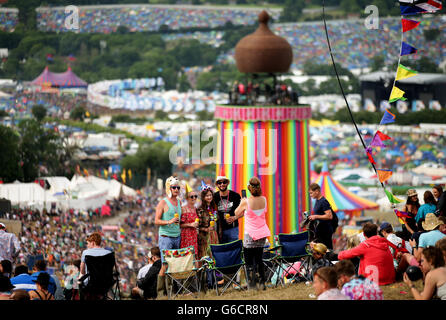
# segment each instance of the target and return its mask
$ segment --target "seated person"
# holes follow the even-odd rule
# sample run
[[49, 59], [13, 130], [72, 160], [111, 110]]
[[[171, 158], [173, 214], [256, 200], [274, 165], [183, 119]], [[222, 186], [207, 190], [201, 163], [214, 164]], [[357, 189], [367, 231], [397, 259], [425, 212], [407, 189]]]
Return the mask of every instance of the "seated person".
[[416, 248], [416, 242], [412, 240], [410, 241], [411, 245], [415, 248], [414, 251], [414, 255], [417, 260], [420, 261], [422, 252], [424, 248], [431, 246], [435, 246], [436, 242], [442, 238], [446, 237], [446, 234], [442, 232], [446, 230], [446, 224], [444, 224], [443, 220], [436, 217], [434, 213], [428, 213], [425, 220], [422, 224], [424, 230], [429, 231], [420, 235], [418, 244], [418, 248]]
[[54, 296], [53, 294], [49, 292], [48, 288], [50, 283], [50, 278], [51, 278], [49, 274], [45, 272], [43, 272], [38, 275], [36, 280], [32, 280], [36, 283], [37, 288], [34, 290], [29, 291], [30, 299], [33, 300], [55, 300]]
[[137, 280], [137, 287], [132, 290], [133, 297], [136, 294], [142, 295], [146, 299], [156, 299], [157, 295], [157, 287], [158, 275], [161, 269], [161, 257], [160, 250], [157, 246], [151, 249], [152, 260], [153, 264], [144, 277], [144, 278]]
[[379, 236], [378, 235], [378, 225], [369, 222], [363, 225], [363, 232], [366, 240], [358, 245], [358, 246], [349, 250], [341, 251], [338, 255], [338, 260], [351, 259], [356, 257], [360, 257], [360, 264], [358, 274], [368, 278], [371, 280], [376, 282], [380, 285], [392, 284], [395, 280], [395, 270], [393, 264], [393, 258], [388, 246], [387, 240]]
[[15, 277], [11, 278], [11, 283], [15, 286], [16, 290], [22, 289], [27, 291], [31, 291], [37, 287], [33, 281], [33, 277], [28, 273], [28, 266], [22, 264], [15, 267], [14, 276]]
[[345, 295], [349, 297], [353, 300], [383, 300], [383, 293], [381, 289], [377, 284], [362, 276], [356, 276], [355, 271], [355, 267], [353, 263], [349, 260], [341, 260], [335, 264], [334, 268], [337, 273], [338, 279], [338, 285], [341, 289], [341, 292]]
[[326, 258], [327, 248], [323, 243], [314, 243], [312, 246], [312, 255], [311, 276], [311, 280], [313, 280], [314, 276], [314, 274], [319, 268], [324, 267], [333, 266], [333, 264]]
[[442, 300], [446, 300], [446, 270], [445, 263], [441, 249], [434, 247], [426, 247], [421, 254], [421, 269], [425, 275], [424, 282], [424, 288], [422, 292], [419, 292], [406, 273], [404, 275], [404, 281], [410, 288], [410, 290], [416, 300], [428, 300], [432, 299], [435, 293], [438, 298]]
[[337, 288], [337, 274], [334, 267], [323, 267], [318, 269], [317, 269], [314, 275], [313, 287], [317, 296], [318, 296], [317, 300], [349, 300], [351, 299], [339, 291]]

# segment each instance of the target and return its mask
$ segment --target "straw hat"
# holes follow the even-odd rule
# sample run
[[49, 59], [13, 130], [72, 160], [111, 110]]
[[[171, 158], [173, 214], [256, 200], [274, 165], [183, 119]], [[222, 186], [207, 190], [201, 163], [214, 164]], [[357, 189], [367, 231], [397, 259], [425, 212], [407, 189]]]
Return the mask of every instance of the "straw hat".
[[434, 213], [428, 213], [425, 218], [425, 221], [422, 222], [422, 225], [423, 229], [428, 231], [433, 230], [438, 226], [443, 224], [443, 222], [439, 219], [436, 217]]
[[415, 189], [409, 189], [406, 194], [407, 194], [408, 198], [409, 197], [413, 196], [418, 195]]

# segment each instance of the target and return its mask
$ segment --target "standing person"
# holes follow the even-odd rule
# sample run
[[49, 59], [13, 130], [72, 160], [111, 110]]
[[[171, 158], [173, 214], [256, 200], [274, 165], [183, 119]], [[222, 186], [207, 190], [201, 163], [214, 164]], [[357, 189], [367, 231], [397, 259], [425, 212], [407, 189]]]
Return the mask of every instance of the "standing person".
[[309, 189], [310, 197], [316, 200], [313, 210], [314, 214], [310, 215], [308, 219], [312, 221], [318, 220], [315, 229], [315, 238], [314, 242], [324, 243], [328, 249], [333, 249], [332, 236], [334, 231], [332, 227], [331, 221], [333, 218], [332, 210], [330, 204], [326, 198], [322, 195], [320, 186], [316, 183], [311, 183]]
[[[239, 239], [239, 226], [238, 221], [235, 217], [235, 209], [240, 205], [241, 197], [237, 192], [227, 189], [230, 181], [222, 172], [221, 175], [217, 177], [216, 182], [216, 186], [218, 187], [219, 191], [214, 194], [214, 200], [217, 206], [218, 211], [218, 215], [220, 223], [219, 234], [218, 234], [220, 243], [226, 243], [234, 241]], [[227, 214], [229, 214], [229, 218], [225, 219]]]
[[238, 219], [244, 216], [245, 218], [243, 247], [244, 245], [244, 256], [248, 269], [248, 275], [249, 279], [248, 284], [252, 287], [256, 287], [256, 278], [257, 268], [260, 278], [260, 287], [262, 290], [266, 290], [265, 281], [265, 272], [263, 262], [263, 251], [267, 238], [271, 236], [271, 233], [266, 223], [267, 202], [266, 198], [262, 195], [261, 185], [260, 181], [257, 177], [253, 177], [249, 180], [248, 189], [252, 195], [248, 198], [243, 198], [240, 204], [235, 211], [235, 219]]
[[435, 212], [437, 216], [444, 216], [446, 213], [446, 193], [442, 191], [444, 190], [443, 189], [441, 185], [436, 185], [432, 188], [432, 192], [437, 201], [437, 205], [436, 212]]
[[355, 276], [355, 267], [351, 260], [342, 260], [337, 262], [334, 266], [336, 272], [338, 277], [338, 285], [341, 289], [341, 292], [345, 295], [349, 297], [353, 300], [383, 300], [383, 293], [381, 289], [377, 284], [362, 276]]
[[350, 300], [350, 298], [343, 294], [337, 287], [338, 282], [337, 278], [337, 274], [334, 267], [322, 267], [317, 269], [314, 275], [313, 287], [317, 296], [317, 300]]
[[403, 218], [404, 222], [402, 226], [403, 231], [402, 238], [408, 241], [412, 238], [412, 235], [418, 231], [418, 229], [415, 218], [417, 214], [420, 207], [419, 198], [418, 200], [418, 195], [415, 189], [409, 189], [407, 192], [407, 199], [403, 211], [408, 213], [409, 217]]
[[406, 272], [404, 275], [404, 281], [410, 288], [410, 290], [416, 300], [431, 300], [435, 292], [439, 299], [446, 300], [446, 272], [445, 263], [441, 249], [434, 247], [428, 247], [422, 251], [421, 268], [425, 275], [424, 282], [424, 288], [422, 292], [419, 292], [413, 284]]
[[180, 182], [176, 177], [172, 176], [167, 179], [165, 184], [167, 197], [163, 198], [156, 207], [155, 220], [155, 225], [159, 227], [159, 232], [158, 244], [161, 254], [161, 259], [162, 267], [159, 273], [160, 278], [158, 282], [160, 286], [160, 290], [164, 289], [165, 281], [165, 273], [167, 269], [167, 263], [164, 262], [162, 250], [175, 249], [179, 249], [181, 242], [181, 233], [179, 224], [181, 216], [181, 203], [178, 197], [179, 197], [181, 188]]
[[210, 256], [211, 254], [208, 248], [209, 244], [218, 244], [218, 235], [216, 229], [218, 217], [217, 211], [217, 207], [214, 200], [214, 196], [212, 188], [209, 186], [204, 186], [201, 192], [201, 205], [198, 209], [197, 212], [199, 220], [198, 250], [198, 260], [205, 256]]
[[0, 223], [0, 260], [9, 260], [13, 264], [15, 259], [18, 255], [20, 250], [20, 243], [15, 234], [7, 232], [5, 223]]
[[180, 247], [183, 248], [190, 246], [193, 246], [194, 248], [195, 255], [198, 256], [198, 234], [197, 229], [199, 225], [198, 216], [195, 205], [197, 201], [198, 195], [194, 190], [189, 190], [186, 186], [186, 194], [187, 204], [182, 207], [182, 212], [180, 224], [181, 232], [181, 243]]

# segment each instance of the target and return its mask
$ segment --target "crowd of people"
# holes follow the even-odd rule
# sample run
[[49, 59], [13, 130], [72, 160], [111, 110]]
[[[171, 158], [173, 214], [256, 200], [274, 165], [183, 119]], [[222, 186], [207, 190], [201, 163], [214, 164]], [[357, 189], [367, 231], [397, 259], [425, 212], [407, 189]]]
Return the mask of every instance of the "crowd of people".
[[14, 11], [6, 10], [2, 9], [4, 10], [0, 10], [0, 30], [7, 32], [12, 32], [15, 28], [18, 23], [18, 11]]
[[[123, 296], [139, 299], [154, 299], [166, 293], [165, 280], [167, 270], [163, 250], [169, 250], [193, 247], [198, 267], [203, 258], [213, 256], [208, 245], [228, 243], [239, 239], [239, 219], [244, 218], [243, 253], [247, 268], [247, 284], [249, 288], [266, 289], [267, 277], [263, 259], [271, 232], [266, 222], [267, 204], [258, 178], [252, 177], [248, 183], [249, 197], [229, 189], [230, 180], [221, 172], [215, 182], [215, 187], [203, 183], [196, 191], [173, 176], [166, 180], [165, 192], [152, 188], [148, 189], [149, 197], [140, 197], [129, 203], [115, 203], [129, 213], [117, 233], [111, 233], [98, 224], [101, 218], [92, 213], [84, 215], [75, 210], [52, 213], [14, 209], [6, 218], [22, 221], [22, 230], [18, 238], [7, 231], [5, 224], [0, 224], [0, 272], [2, 276], [0, 283], [0, 295], [2, 299], [22, 299], [26, 291], [30, 300], [95, 299], [102, 298], [83, 292], [81, 278], [87, 273], [86, 256], [102, 256], [114, 252]], [[311, 264], [309, 274], [318, 299], [383, 300], [381, 287], [401, 280], [408, 285], [415, 299], [446, 298], [445, 284], [446, 222], [444, 215], [445, 194], [439, 185], [424, 194], [425, 203], [420, 206], [415, 189], [409, 190], [405, 209], [407, 214], [403, 219], [403, 231], [396, 232], [390, 223], [383, 221], [380, 225], [369, 222], [363, 225], [361, 233], [353, 237], [346, 250], [334, 250], [333, 237], [338, 225], [337, 215], [323, 195], [318, 184], [312, 183], [308, 191], [315, 203], [302, 228], [310, 231]], [[211, 288], [224, 280], [207, 276], [207, 285]], [[424, 289], [419, 292], [419, 286], [414, 285], [420, 278], [424, 279]], [[294, 272], [293, 281], [300, 278]], [[289, 271], [280, 276], [289, 277]]]
[[229, 104], [234, 105], [258, 105], [262, 104], [273, 105], [298, 105], [298, 93], [290, 86], [284, 83], [277, 83], [274, 87], [265, 82], [254, 82], [250, 81], [246, 84], [242, 82], [235, 81], [232, 86], [231, 90], [229, 93]]
[[[230, 22], [234, 25], [245, 25], [254, 24], [258, 19], [258, 15], [261, 10], [255, 10], [239, 8], [209, 8], [197, 6], [193, 7], [173, 6], [168, 7], [164, 6], [149, 6], [137, 5], [135, 6], [116, 6], [100, 7], [96, 6], [79, 8], [79, 32], [98, 33], [107, 33], [116, 32], [119, 26], [126, 26], [130, 32], [151, 31], [159, 31], [161, 26], [167, 26], [169, 30], [175, 30], [191, 28], [212, 28], [221, 27]], [[64, 9], [56, 8], [40, 8], [37, 12], [37, 25], [40, 31], [53, 32], [68, 31], [64, 23], [66, 16]], [[275, 11], [271, 13], [277, 18], [281, 12]]]

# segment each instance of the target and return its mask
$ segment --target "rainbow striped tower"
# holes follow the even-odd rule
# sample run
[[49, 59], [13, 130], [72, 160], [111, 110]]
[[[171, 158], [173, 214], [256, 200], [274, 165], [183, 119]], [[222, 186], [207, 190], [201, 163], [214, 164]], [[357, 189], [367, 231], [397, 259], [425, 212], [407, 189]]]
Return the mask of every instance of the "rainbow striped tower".
[[[299, 224], [301, 220], [302, 212], [310, 210], [310, 198], [308, 192], [310, 181], [309, 132], [309, 120], [311, 116], [311, 108], [306, 106], [216, 106], [215, 117], [218, 123], [217, 158], [216, 174], [218, 175], [222, 167], [226, 175], [231, 181], [229, 188], [241, 194], [241, 189], [247, 189], [248, 180], [253, 176], [257, 176], [261, 181], [263, 193], [266, 197], [268, 202], [267, 223], [273, 235], [295, 232], [299, 231]], [[243, 238], [243, 219], [240, 219], [240, 237]]]

